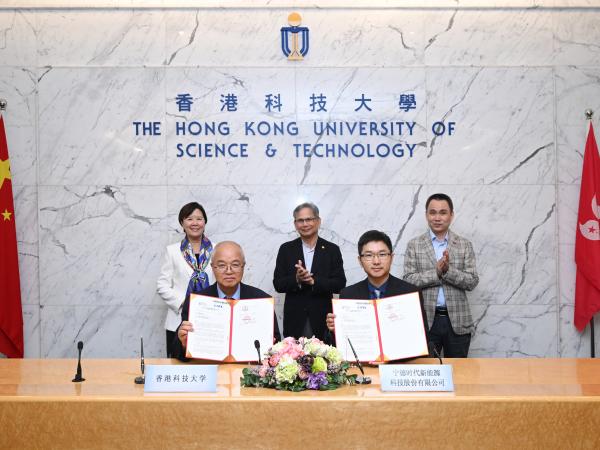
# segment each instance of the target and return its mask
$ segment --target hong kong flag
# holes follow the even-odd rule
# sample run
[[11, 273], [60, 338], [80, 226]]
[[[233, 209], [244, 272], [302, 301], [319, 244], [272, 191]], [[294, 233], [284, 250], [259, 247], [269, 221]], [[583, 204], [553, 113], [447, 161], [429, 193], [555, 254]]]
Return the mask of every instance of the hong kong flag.
[[16, 233], [10, 166], [3, 117], [0, 115], [0, 352], [9, 357], [22, 358], [24, 350], [23, 337], [23, 324], [21, 302]]
[[578, 225], [576, 235], [575, 260], [577, 266], [574, 323], [578, 330], [582, 331], [596, 312], [600, 310], [600, 208], [598, 203], [600, 199], [600, 158], [592, 124], [590, 123], [583, 162], [578, 217]]

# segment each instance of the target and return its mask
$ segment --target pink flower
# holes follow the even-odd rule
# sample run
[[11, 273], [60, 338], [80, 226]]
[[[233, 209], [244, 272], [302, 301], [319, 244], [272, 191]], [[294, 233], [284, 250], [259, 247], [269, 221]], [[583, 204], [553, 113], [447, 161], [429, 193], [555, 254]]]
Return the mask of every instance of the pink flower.
[[269, 360], [269, 365], [272, 367], [276, 367], [279, 362], [282, 356], [283, 355], [279, 353], [271, 356]]

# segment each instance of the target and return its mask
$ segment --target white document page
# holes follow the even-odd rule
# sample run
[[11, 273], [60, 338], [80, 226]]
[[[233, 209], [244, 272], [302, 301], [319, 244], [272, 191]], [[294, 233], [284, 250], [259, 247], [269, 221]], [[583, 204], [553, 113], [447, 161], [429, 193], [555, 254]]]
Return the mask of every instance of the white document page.
[[192, 294], [190, 297], [189, 320], [193, 324], [194, 331], [188, 334], [187, 345], [187, 357], [220, 361], [224, 360], [229, 354], [230, 323], [231, 313], [231, 307], [227, 300], [211, 297]]
[[383, 351], [385, 360], [392, 360], [428, 355], [428, 349], [419, 297], [419, 293], [415, 292], [376, 300]]
[[261, 299], [245, 299], [237, 301], [233, 309], [232, 344], [232, 355], [236, 361], [256, 361], [258, 358], [257, 350], [254, 344], [254, 340], [259, 340], [261, 353], [263, 353], [273, 345], [274, 315], [274, 298], [263, 298]]
[[374, 305], [372, 301], [366, 300], [334, 299], [332, 303], [335, 316], [335, 329], [336, 347], [340, 350], [347, 361], [353, 361], [356, 359], [348, 342], [349, 337], [360, 361], [376, 361], [380, 356], [380, 351]]

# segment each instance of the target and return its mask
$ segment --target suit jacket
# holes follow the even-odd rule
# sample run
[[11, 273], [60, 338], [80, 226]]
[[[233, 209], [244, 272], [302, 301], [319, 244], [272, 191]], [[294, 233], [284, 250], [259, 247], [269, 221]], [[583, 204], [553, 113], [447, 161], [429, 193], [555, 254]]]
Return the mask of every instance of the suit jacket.
[[449, 266], [448, 271], [439, 279], [436, 269], [437, 261], [429, 231], [413, 239], [407, 245], [404, 263], [404, 279], [420, 288], [424, 299], [425, 310], [428, 317], [429, 328], [433, 323], [439, 287], [443, 288], [449, 317], [455, 334], [467, 334], [473, 332], [474, 325], [469, 305], [467, 299], [466, 292], [475, 288], [479, 280], [475, 264], [475, 256], [472, 245], [468, 240], [448, 230], [448, 240]]
[[315, 282], [313, 286], [304, 284], [298, 285], [296, 278], [296, 265], [299, 259], [305, 264], [302, 246], [302, 242], [300, 238], [281, 244], [277, 257], [273, 283], [276, 291], [280, 293], [285, 293], [283, 331], [284, 336], [291, 336], [298, 338], [302, 335], [307, 316], [308, 316], [314, 335], [320, 339], [324, 339], [326, 328], [326, 314], [331, 311], [331, 299], [333, 294], [338, 292], [345, 286], [346, 282], [341, 251], [337, 245], [319, 237], [316, 244], [311, 270]]
[[[382, 298], [415, 292], [419, 292], [418, 287], [393, 276], [390, 273], [388, 280], [385, 293]], [[370, 295], [368, 287], [368, 280], [366, 277], [365, 279], [353, 285], [346, 287], [340, 293], [340, 299], [369, 299]], [[427, 340], [428, 342], [428, 325], [426, 312], [424, 308], [423, 299], [422, 295], [420, 294], [420, 299], [423, 322]], [[333, 336], [327, 336], [326, 341], [336, 342], [335, 341]]]
[[[194, 271], [185, 260], [180, 249], [181, 242], [167, 246], [164, 256], [160, 272], [157, 282], [157, 291], [168, 307], [165, 323], [165, 328], [172, 331], [176, 330], [181, 322], [180, 318], [182, 307], [184, 302], [189, 281]], [[211, 266], [208, 264], [205, 271], [208, 277], [210, 283], [214, 278]]]
[[[240, 283], [240, 299], [247, 299], [273, 297], [272, 296], [258, 288], [242, 283]], [[182, 361], [189, 361], [189, 358], [185, 358], [186, 351], [176, 333], [176, 335], [173, 342], [174, 352], [173, 356]], [[212, 297], [218, 297], [217, 283], [214, 283], [199, 293], [201, 295]], [[181, 315], [181, 321], [187, 321], [189, 317], [189, 298], [187, 298], [183, 305]], [[274, 314], [274, 337], [276, 342], [281, 341], [277, 318]]]

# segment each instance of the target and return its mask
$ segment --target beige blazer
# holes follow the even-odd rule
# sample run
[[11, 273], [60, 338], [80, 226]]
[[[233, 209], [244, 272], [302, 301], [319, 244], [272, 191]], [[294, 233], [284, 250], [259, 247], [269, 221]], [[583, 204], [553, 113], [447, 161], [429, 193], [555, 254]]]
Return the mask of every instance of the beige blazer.
[[466, 291], [471, 291], [477, 286], [479, 279], [476, 268], [475, 256], [472, 245], [468, 240], [448, 230], [448, 236], [449, 270], [439, 279], [437, 275], [436, 266], [437, 262], [429, 231], [424, 234], [412, 239], [407, 246], [404, 262], [404, 280], [417, 286], [422, 290], [425, 310], [428, 318], [429, 329], [434, 321], [439, 286], [443, 287], [449, 317], [455, 334], [463, 334], [472, 333], [474, 328], [473, 321], [467, 298]]

